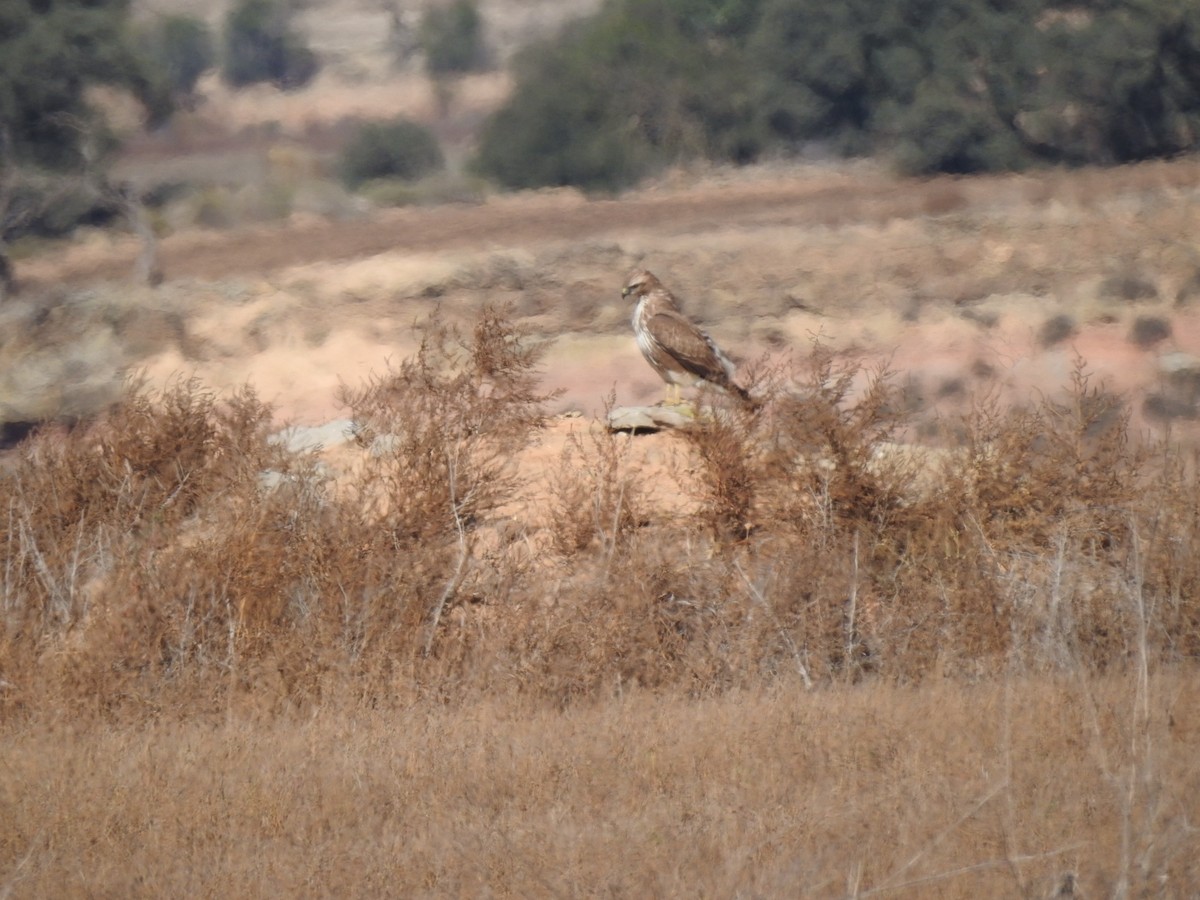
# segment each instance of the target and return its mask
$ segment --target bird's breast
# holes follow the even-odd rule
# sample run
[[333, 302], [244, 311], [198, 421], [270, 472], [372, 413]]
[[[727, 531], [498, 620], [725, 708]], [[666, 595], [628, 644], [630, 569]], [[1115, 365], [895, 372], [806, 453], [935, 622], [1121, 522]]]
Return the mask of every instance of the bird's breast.
[[636, 306], [632, 318], [632, 323], [638, 347], [645, 358], [655, 370], [665, 377], [664, 369], [659, 358], [662, 352], [662, 348], [658, 346], [647, 325], [647, 300], [643, 297]]

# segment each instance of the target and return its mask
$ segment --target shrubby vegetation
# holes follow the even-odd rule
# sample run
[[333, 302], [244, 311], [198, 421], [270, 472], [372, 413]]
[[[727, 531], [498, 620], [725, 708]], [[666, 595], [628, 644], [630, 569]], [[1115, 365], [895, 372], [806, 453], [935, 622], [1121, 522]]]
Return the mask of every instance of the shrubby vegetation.
[[0, 167], [33, 161], [45, 169], [60, 169], [78, 165], [94, 118], [85, 96], [89, 85], [104, 84], [128, 89], [145, 103], [152, 119], [162, 119], [170, 110], [168, 98], [161, 92], [157, 79], [138, 51], [128, 29], [127, 4], [121, 0], [86, 2], [80, 1], [50, 4], [7, 3], [0, 14]]
[[0, 474], [0, 502], [9, 513], [0, 537], [5, 613], [0, 625], [0, 704], [40, 707], [45, 696], [113, 708], [199, 685], [216, 704], [234, 668], [258, 666], [278, 672], [292, 700], [303, 704], [350, 677], [364, 694], [410, 690], [444, 696], [521, 694], [554, 702], [605, 698], [632, 684], [705, 695], [782, 683], [835, 684], [876, 677], [912, 684], [929, 676], [1111, 670], [1138, 656], [1155, 667], [1195, 659], [1200, 650], [1200, 533], [1196, 529], [1196, 472], [1178, 449], [1138, 447], [1119, 399], [1092, 388], [1081, 368], [1067, 400], [1008, 410], [983, 402], [959, 426], [961, 447], [939, 452], [895, 444], [908, 415], [888, 374], [847, 368], [818, 347], [804, 370], [756, 374], [757, 410], [725, 411], [682, 436], [675, 492], [687, 500], [679, 509], [648, 501], [656, 486], [630, 464], [628, 440], [597, 431], [570, 444], [557, 472], [542, 484], [523, 481], [513, 457], [539, 438], [547, 398], [539, 389], [539, 347], [500, 311], [485, 310], [467, 334], [432, 319], [416, 355], [343, 395], [363, 447], [360, 459], [335, 482], [313, 453], [292, 453], [270, 439], [272, 411], [248, 390], [224, 399], [189, 381], [155, 394], [136, 388], [87, 430], [32, 436]]
[[569, 30], [553, 43], [531, 48], [517, 61], [517, 91], [486, 129], [477, 163], [482, 172], [511, 187], [569, 184], [608, 190], [630, 184], [662, 164], [693, 158], [743, 162], [771, 153], [822, 152], [887, 155], [904, 171], [964, 173], [1012, 169], [1035, 163], [1127, 162], [1194, 149], [1200, 136], [1200, 10], [1164, 0], [1131, 0], [1069, 5], [1051, 0], [1021, 0], [1008, 4], [961, 0], [933, 4], [918, 0], [852, 0], [834, 5], [816, 0], [611, 0], [599, 14]]
[[737, 30], [715, 4], [653, 0], [647, 3], [614, 2], [596, 18], [570, 28], [557, 42], [525, 51], [515, 61], [518, 84], [513, 99], [490, 121], [483, 134], [477, 163], [480, 171], [510, 187], [577, 184], [591, 188], [616, 189], [633, 183], [653, 168], [679, 157], [708, 157], [749, 161], [764, 148], [754, 123], [752, 83], [748, 62], [729, 32]]
[[227, 15], [223, 36], [224, 48], [221, 74], [229, 84], [236, 87], [262, 82], [269, 82], [285, 89], [301, 88], [314, 77], [320, 67], [317, 57], [293, 26], [295, 7], [287, 0], [240, 0]]
[[[88, 97], [91, 88], [102, 85], [128, 91], [144, 105], [148, 127], [163, 122], [179, 103], [187, 103], [200, 76], [216, 64], [217, 52], [212, 35], [203, 21], [185, 16], [164, 16], [140, 28], [131, 27], [128, 0], [75, 1], [50, 4], [11, 3], [0, 9], [0, 298], [17, 287], [6, 245], [25, 235], [60, 235], [83, 223], [101, 223], [120, 215], [139, 222], [141, 199], [107, 180], [108, 166], [120, 140]], [[241, 0], [228, 14], [222, 38], [222, 73], [231, 84], [242, 85], [266, 80], [286, 89], [301, 86], [317, 72], [317, 59], [293, 27], [294, 7], [290, 0]]]
[[143, 32], [143, 38], [147, 52], [174, 95], [186, 98], [194, 92], [198, 78], [216, 65], [216, 48], [211, 31], [202, 20], [183, 15], [167, 15], [157, 20]]
[[362, 125], [342, 153], [339, 166], [342, 179], [349, 187], [357, 187], [368, 181], [385, 178], [416, 179], [440, 169], [444, 166], [444, 158], [436, 137], [430, 130], [411, 120], [402, 117], [388, 122], [372, 122]]
[[483, 67], [486, 55], [483, 39], [483, 21], [474, 0], [456, 0], [450, 6], [429, 6], [422, 19], [419, 34], [420, 45], [425, 55], [427, 72], [434, 77], [472, 71]]
[[173, 105], [164, 80], [138, 48], [129, 31], [128, 4], [122, 0], [46, 4], [8, 3], [0, 8], [0, 299], [16, 286], [5, 244], [28, 232], [57, 233], [88, 217], [112, 215], [111, 205], [98, 198], [95, 188], [100, 168], [116, 140], [88, 101], [88, 89], [101, 84], [127, 90], [141, 101], [152, 124], [168, 116]]

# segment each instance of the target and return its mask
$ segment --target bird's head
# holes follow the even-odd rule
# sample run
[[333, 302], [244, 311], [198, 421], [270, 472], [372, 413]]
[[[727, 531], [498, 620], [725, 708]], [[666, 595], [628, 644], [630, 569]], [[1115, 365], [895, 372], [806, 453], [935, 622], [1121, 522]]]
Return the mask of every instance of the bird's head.
[[622, 297], [627, 297], [641, 298], [660, 284], [657, 278], [647, 270], [637, 269], [630, 274], [622, 291]]

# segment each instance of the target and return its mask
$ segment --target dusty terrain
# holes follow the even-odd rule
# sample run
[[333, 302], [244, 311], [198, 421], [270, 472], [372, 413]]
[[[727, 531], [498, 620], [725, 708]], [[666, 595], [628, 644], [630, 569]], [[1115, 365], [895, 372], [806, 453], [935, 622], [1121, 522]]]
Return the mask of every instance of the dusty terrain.
[[[35, 288], [57, 282], [121, 296], [120, 304], [176, 314], [184, 324], [173, 340], [137, 360], [159, 382], [185, 372], [221, 389], [252, 381], [285, 419], [312, 425], [337, 415], [333, 389], [412, 351], [411, 324], [434, 308], [465, 321], [484, 303], [507, 304], [550, 344], [545, 375], [547, 387], [564, 391], [555, 408], [594, 414], [613, 390], [619, 404], [655, 399], [660, 387], [633, 344], [618, 287], [633, 264], [654, 269], [727, 349], [742, 361], [805, 355], [813, 338], [869, 362], [887, 362], [929, 414], [953, 414], [975, 391], [999, 390], [1018, 401], [1064, 386], [1076, 354], [1112, 391], [1127, 392], [1140, 427], [1162, 424], [1142, 417], [1146, 397], [1163, 388], [1163, 358], [1199, 347], [1200, 252], [1194, 241], [1200, 167], [1186, 162], [1093, 172], [899, 182], [866, 166], [678, 175], [650, 188], [618, 199], [587, 199], [568, 191], [495, 198], [484, 203], [386, 211], [337, 222], [303, 215], [281, 225], [168, 235], [160, 251], [168, 281], [156, 291], [120, 286], [137, 250], [134, 240], [95, 233], [62, 250], [22, 262], [21, 275]], [[1139, 321], [1153, 319], [1159, 328], [1135, 333]]]

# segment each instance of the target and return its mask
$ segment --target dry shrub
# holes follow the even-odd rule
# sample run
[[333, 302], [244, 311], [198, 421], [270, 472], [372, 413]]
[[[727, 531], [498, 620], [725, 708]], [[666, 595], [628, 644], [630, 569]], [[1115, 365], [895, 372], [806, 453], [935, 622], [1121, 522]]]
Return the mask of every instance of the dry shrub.
[[58, 442], [49, 434], [30, 441], [0, 489], [9, 520], [3, 552], [5, 626], [0, 673], [25, 678], [42, 661], [104, 705], [131, 691], [130, 681], [210, 679], [208, 700], [219, 699], [223, 684], [237, 687], [255, 659], [279, 667], [290, 692], [319, 691], [320, 674], [335, 667], [398, 666], [417, 655], [434, 657], [443, 616], [459, 603], [496, 600], [513, 568], [502, 507], [513, 502], [518, 488], [513, 457], [541, 426], [543, 396], [537, 393], [536, 352], [503, 315], [489, 309], [466, 340], [436, 319], [429, 323], [416, 356], [357, 390], [346, 389], [344, 398], [365, 433], [378, 435], [359, 473], [333, 492], [312, 454], [296, 454], [269, 440], [272, 412], [247, 389], [222, 402], [190, 380], [155, 395], [135, 384], [105, 419]]
[[271, 412], [248, 389], [223, 400], [186, 381], [156, 395], [135, 384], [110, 415], [86, 430], [33, 436], [0, 479], [6, 529], [0, 551], [3, 610], [0, 670], [10, 708], [39, 700], [110, 709], [165, 705], [173, 695], [216, 709], [236, 696], [266, 692], [283, 704], [414, 691], [448, 698], [516, 692], [559, 702], [606, 696], [632, 685], [704, 695], [796, 679], [809, 686], [877, 677], [908, 682], [937, 673], [975, 678], [999, 671], [1101, 670], [1142, 655], [1158, 664], [1195, 658], [1200, 649], [1200, 532], [1194, 464], [1170, 444], [1151, 451], [1130, 439], [1127, 409], [1078, 366], [1065, 398], [1009, 409], [986, 397], [946, 434], [962, 434], [962, 446], [936, 448], [902, 444], [914, 417], [890, 373], [839, 363], [819, 346], [802, 373], [768, 372], [756, 379], [754, 407], [713, 402], [677, 440], [676, 469], [653, 484], [633, 465], [628, 437], [575, 435], [546, 483], [525, 484], [516, 459], [543, 429], [545, 396], [538, 389], [538, 346], [502, 312], [487, 309], [465, 337], [436, 317], [425, 325], [417, 354], [344, 394], [363, 446], [361, 459], [332, 481], [316, 458], [270, 440]]
[[355, 639], [371, 646], [431, 654], [444, 613], [464, 602], [497, 603], [512, 586], [505, 574], [505, 547], [516, 536], [505, 509], [517, 499], [521, 485], [514, 458], [534, 437], [544, 422], [543, 404], [551, 397], [539, 392], [536, 368], [541, 352], [500, 310], [484, 309], [468, 341], [435, 317], [426, 325], [417, 355], [358, 390], [346, 390], [343, 397], [371, 450], [360, 476], [346, 491], [338, 506], [350, 532], [340, 549], [352, 551], [341, 576], [337, 591], [354, 610], [368, 610], [369, 629]]
[[[1017, 659], [1029, 667], [1101, 667], [1129, 657], [1139, 629], [1130, 565], [1141, 500], [1147, 487], [1146, 453], [1129, 442], [1127, 412], [1119, 399], [1092, 385], [1080, 360], [1067, 398], [1028, 409], [1002, 409], [985, 401], [963, 425], [966, 445], [949, 452], [895, 444], [909, 416], [888, 373], [839, 366], [819, 348], [800, 391], [771, 390], [759, 411], [719, 412], [688, 431], [700, 515], [670, 532], [645, 529], [635, 540], [653, 541], [688, 579], [687, 591], [659, 589], [657, 596], [688, 596], [690, 609], [720, 610], [688, 633], [699, 635], [689, 652], [705, 655], [704, 643], [720, 632], [727, 681], [746, 685], [766, 672], [796, 671], [808, 680], [852, 677], [875, 671], [908, 680], [935, 670], [980, 674]], [[644, 572], [643, 546], [634, 548], [620, 570], [633, 573], [635, 586], [660, 583], [661, 567]], [[1194, 622], [1176, 620], [1194, 635]]]
[[1184, 278], [1176, 293], [1175, 302], [1176, 307], [1189, 307], [1200, 297], [1200, 269], [1196, 269]]
[[[205, 622], [196, 618], [195, 601], [222, 594], [220, 585], [236, 577], [238, 570], [224, 557], [191, 578], [192, 593], [181, 597], [175, 589], [187, 579], [191, 557], [206, 546], [211, 532], [231, 539], [241, 534], [227, 530], [228, 518], [256, 500], [260, 471], [289, 463], [267, 440], [271, 412], [248, 388], [220, 403], [194, 381], [181, 381], [156, 394], [135, 382], [127, 386], [126, 399], [95, 424], [66, 433], [42, 432], [25, 444], [11, 471], [0, 483], [0, 497], [9, 518], [4, 547], [4, 671], [21, 671], [39, 657], [71, 687], [83, 688], [101, 704], [127, 688], [126, 679], [146, 672], [157, 676], [181, 663], [188, 640]], [[275, 560], [254, 568], [260, 581], [267, 578]], [[259, 535], [246, 536], [251, 547], [259, 547]]]
[[802, 376], [797, 391], [775, 395], [762, 419], [769, 432], [755, 441], [765, 449], [761, 478], [774, 488], [766, 493], [766, 519], [800, 529], [839, 530], [846, 521], [874, 521], [887, 517], [887, 511], [897, 507], [904, 491], [902, 465], [895, 460], [881, 462], [878, 448], [893, 441], [905, 419], [903, 398], [886, 367], [865, 373], [856, 364], [839, 362], [829, 349], [815, 344], [807, 371]]
[[1159, 295], [1158, 288], [1152, 279], [1143, 273], [1131, 267], [1127, 267], [1105, 279], [1099, 286], [1100, 296], [1109, 300], [1133, 303], [1156, 300]]
[[720, 409], [684, 431], [684, 436], [698, 463], [692, 479], [684, 482], [685, 491], [690, 484], [699, 504], [699, 520], [716, 539], [742, 539], [754, 528], [753, 514], [756, 488], [754, 466], [757, 450], [755, 443], [759, 435], [756, 427], [757, 409], [739, 405]]
[[[631, 435], [612, 434], [593, 427], [586, 439], [575, 431], [568, 437], [556, 467], [549, 474], [547, 486], [547, 529], [551, 546], [558, 555], [569, 558], [595, 544], [610, 556], [645, 520], [642, 477], [631, 460]], [[615, 396], [611, 395], [606, 402], [605, 420], [615, 403]]]
[[451, 536], [479, 523], [510, 499], [516, 486], [513, 456], [530, 441], [544, 419], [541, 403], [550, 398], [539, 393], [535, 368], [539, 357], [522, 332], [490, 308], [476, 324], [469, 343], [436, 316], [426, 326], [416, 355], [385, 374], [373, 376], [361, 389], [342, 389], [341, 400], [357, 423], [359, 440], [369, 446], [371, 461], [359, 486], [365, 505], [375, 505], [400, 540]]
[[521, 692], [559, 702], [612, 697], [632, 688], [674, 689], [700, 697], [722, 691], [739, 682], [748, 684], [754, 678], [737, 670], [743, 656], [732, 643], [740, 638], [736, 627], [744, 612], [742, 605], [728, 600], [728, 566], [707, 542], [669, 527], [641, 528], [632, 539], [617, 547], [611, 559], [577, 557], [554, 591], [529, 619], [509, 635], [509, 651]]

